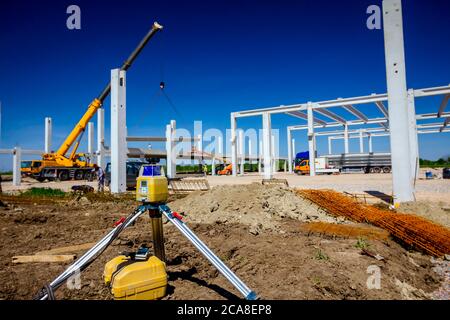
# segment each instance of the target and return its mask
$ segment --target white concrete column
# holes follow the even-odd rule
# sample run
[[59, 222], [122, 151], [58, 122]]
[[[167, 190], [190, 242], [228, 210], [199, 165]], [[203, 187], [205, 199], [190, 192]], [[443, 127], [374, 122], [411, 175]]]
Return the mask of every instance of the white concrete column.
[[332, 143], [330, 135], [328, 138], [328, 154], [331, 155], [332, 153]]
[[295, 139], [292, 139], [292, 156], [295, 161], [296, 154]]
[[175, 178], [176, 176], [176, 157], [175, 142], [176, 126], [176, 122], [175, 120], [171, 120], [170, 124], [166, 125], [166, 170], [167, 170], [166, 174], [168, 178]]
[[120, 193], [126, 191], [126, 165], [127, 153], [126, 130], [126, 72], [119, 69], [113, 69], [111, 72], [111, 185], [110, 187], [111, 193]]
[[310, 176], [314, 176], [316, 175], [315, 170], [315, 153], [314, 125], [314, 119], [313, 114], [312, 103], [308, 102], [307, 106], [307, 110], [308, 132], [308, 136], [309, 156]]
[[268, 112], [262, 114], [263, 120], [263, 150], [264, 172], [264, 178], [267, 179], [271, 179], [272, 177], [272, 168], [271, 139], [271, 116]]
[[372, 136], [369, 132], [368, 137], [368, 141], [369, 153], [372, 153], [373, 152], [372, 143]]
[[218, 153], [222, 156], [224, 155], [223, 150], [223, 143], [222, 136], [219, 136], [218, 139], [218, 150], [217, 154]]
[[104, 108], [101, 108], [97, 110], [97, 165], [102, 168], [105, 169], [105, 165], [104, 160], [105, 156], [104, 147], [105, 140], [104, 142], [104, 118], [105, 120], [104, 114], [105, 116]]
[[231, 113], [231, 124], [230, 128], [231, 132], [231, 156], [232, 170], [232, 174], [235, 178], [237, 175], [237, 170], [238, 172], [237, 165], [238, 165], [237, 160], [237, 131], [236, 133], [237, 122], [234, 113]]
[[[202, 165], [204, 164], [203, 149], [203, 147], [202, 134], [199, 134], [196, 136], [197, 140], [197, 151], [200, 158], [199, 157], [198, 163]], [[203, 172], [203, 168], [201, 168], [201, 172]]]
[[244, 175], [245, 154], [244, 135], [244, 133], [242, 129], [240, 130], [238, 130], [238, 136], [239, 140], [238, 142], [239, 152], [240, 164], [239, 173], [240, 175]]
[[263, 144], [262, 140], [259, 140], [258, 159], [258, 173], [260, 173], [262, 172], [262, 168], [263, 152]]
[[348, 133], [348, 126], [346, 123], [344, 126], [344, 153], [347, 154], [349, 153], [349, 142], [348, 138], [349, 140]]
[[21, 182], [21, 170], [20, 172], [21, 166], [21, 158], [22, 152], [21, 147], [15, 147], [13, 151], [13, 186], [20, 186]]
[[417, 123], [415, 113], [416, 115], [415, 108], [415, 101], [413, 89], [409, 89], [407, 92], [408, 111], [409, 131], [410, 154], [411, 168], [411, 179], [415, 180], [418, 176], [420, 167], [419, 166], [419, 153], [418, 142]]
[[48, 117], [46, 117], [45, 120], [45, 144], [44, 149], [45, 153], [51, 153], [52, 134], [52, 118]]
[[285, 160], [284, 162], [284, 171], [286, 174], [287, 170], [287, 164]]
[[411, 161], [404, 161], [405, 157], [411, 159], [410, 141], [407, 95], [406, 74], [403, 33], [402, 9], [400, 0], [383, 0], [383, 12], [385, 56], [388, 98], [388, 106], [390, 134], [390, 141], [393, 183], [394, 205], [397, 205], [402, 202], [414, 200], [414, 191], [413, 182], [411, 178]]
[[360, 153], [364, 153], [363, 135], [363, 132], [360, 128], [359, 133], [359, 145]]
[[211, 175], [214, 176], [216, 175], [215, 164], [216, 166], [215, 158], [213, 157], [211, 161]]
[[276, 149], [275, 141], [275, 137], [272, 133], [271, 138], [271, 146], [272, 164], [272, 172], [275, 173], [277, 172], [277, 161], [275, 149]]
[[93, 122], [89, 122], [88, 125], [88, 153], [91, 158], [93, 157], [94, 149], [94, 124]]
[[288, 154], [288, 169], [289, 173], [292, 173], [293, 171], [293, 165], [292, 167], [293, 160], [292, 143], [291, 131], [288, 127], [287, 130], [287, 136]]

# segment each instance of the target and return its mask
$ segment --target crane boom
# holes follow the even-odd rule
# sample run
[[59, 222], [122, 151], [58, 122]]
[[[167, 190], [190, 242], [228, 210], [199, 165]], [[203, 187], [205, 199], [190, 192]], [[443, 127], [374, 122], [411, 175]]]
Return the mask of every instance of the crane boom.
[[[44, 155], [44, 158], [52, 158], [67, 166], [74, 159], [67, 159], [65, 156], [68, 151], [80, 135], [85, 129], [88, 123], [102, 105], [104, 100], [109, 94], [111, 90], [111, 83], [109, 82], [100, 95], [91, 102], [86, 112], [85, 113], [59, 148], [56, 153]], [[163, 28], [159, 23], [154, 22], [150, 30], [141, 41], [125, 62], [124, 62], [120, 70], [127, 70], [132, 64], [142, 50], [155, 33]], [[75, 155], [75, 152], [71, 153]]]

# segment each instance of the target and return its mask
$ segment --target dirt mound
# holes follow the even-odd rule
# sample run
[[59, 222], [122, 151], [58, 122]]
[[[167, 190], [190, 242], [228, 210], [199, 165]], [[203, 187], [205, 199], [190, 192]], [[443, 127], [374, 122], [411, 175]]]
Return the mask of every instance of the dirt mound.
[[407, 213], [412, 213], [418, 215], [435, 222], [441, 224], [446, 227], [450, 229], [450, 206], [445, 204], [444, 202], [435, 202], [419, 201], [414, 202], [410, 202], [402, 203], [401, 206], [400, 211]]
[[289, 188], [283, 186], [269, 185], [265, 186], [255, 183], [246, 185], [218, 186], [208, 191], [199, 192], [195, 192], [182, 199], [175, 200], [169, 204], [171, 209], [186, 214], [186, 220], [189, 222], [206, 223], [237, 223], [252, 226], [251, 230], [258, 229], [270, 229], [275, 230], [279, 229], [279, 224], [283, 218], [289, 218], [301, 221], [313, 221], [334, 222], [343, 221], [343, 219], [336, 218], [329, 215], [323, 210], [315, 204], [308, 200], [302, 198], [297, 195]]

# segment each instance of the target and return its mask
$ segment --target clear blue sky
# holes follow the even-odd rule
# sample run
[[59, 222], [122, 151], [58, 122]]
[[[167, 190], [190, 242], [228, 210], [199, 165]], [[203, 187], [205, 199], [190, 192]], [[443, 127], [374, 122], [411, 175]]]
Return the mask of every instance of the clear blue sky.
[[[0, 148], [8, 148], [19, 145], [25, 148], [43, 148], [44, 117], [52, 116], [54, 124], [54, 149], [58, 146], [84, 112], [89, 102], [97, 96], [109, 79], [109, 70], [120, 65], [155, 20], [164, 25], [164, 30], [152, 40], [127, 74], [128, 131], [132, 135], [162, 135], [169, 119], [177, 119], [178, 127], [193, 128], [193, 120], [203, 120], [203, 128], [229, 128], [229, 112], [253, 108], [386, 92], [383, 38], [383, 31], [366, 29], [366, 8], [372, 4], [381, 5], [381, 0], [329, 1], [138, 1], [75, 0], [67, 1], [37, 1], [1, 0], [0, 5], [0, 99], [2, 103], [2, 122]], [[403, 0], [403, 7], [408, 88], [440, 86], [450, 83], [450, 36], [450, 1]], [[419, 136], [421, 158], [435, 159], [450, 154], [450, 133]], [[66, 25], [66, 7], [75, 3], [81, 7], [81, 30], [67, 30]], [[285, 141], [285, 125], [305, 123], [301, 120], [281, 115], [272, 117], [273, 127], [281, 129], [281, 141]], [[180, 112], [180, 118], [165, 100], [152, 100], [161, 80], [165, 80], [167, 92]], [[440, 100], [431, 98], [417, 101], [417, 113], [437, 111]], [[243, 128], [261, 128], [261, 119], [257, 117], [238, 121]], [[374, 142], [374, 151], [388, 151], [388, 138], [380, 138]], [[307, 148], [306, 134], [295, 134], [298, 152]], [[379, 116], [377, 107], [367, 105], [363, 110], [369, 116]], [[326, 137], [318, 140], [318, 153], [326, 153]], [[10, 157], [0, 157], [2, 170], [10, 167]], [[352, 141], [350, 150], [357, 152], [357, 141]], [[336, 152], [342, 152], [342, 143], [336, 142]], [[105, 105], [107, 115], [110, 109], [108, 99]], [[283, 144], [281, 154], [288, 152]]]

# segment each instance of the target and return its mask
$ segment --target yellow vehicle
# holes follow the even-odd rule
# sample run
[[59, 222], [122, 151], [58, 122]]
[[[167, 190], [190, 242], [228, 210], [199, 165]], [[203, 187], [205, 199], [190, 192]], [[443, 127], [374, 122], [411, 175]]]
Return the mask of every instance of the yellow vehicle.
[[[89, 177], [93, 170], [93, 165], [85, 154], [77, 152], [80, 141], [88, 123], [102, 105], [104, 100], [109, 94], [111, 90], [111, 84], [109, 83], [98, 97], [91, 102], [87, 110], [56, 152], [43, 154], [41, 160], [32, 160], [30, 164], [28, 161], [20, 171], [24, 174], [29, 175], [35, 178], [39, 181], [59, 179], [62, 180], [75, 179], [80, 180]], [[148, 42], [156, 32], [162, 29], [162, 26], [155, 22], [150, 30], [120, 68], [125, 71], [131, 66], [133, 62]], [[67, 155], [71, 147], [73, 150]]]
[[307, 159], [300, 161], [299, 163], [295, 165], [294, 172], [298, 174], [309, 174], [310, 168], [309, 164], [309, 160], [305, 160]]

